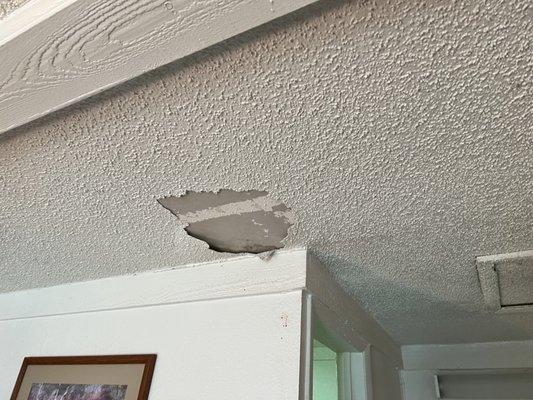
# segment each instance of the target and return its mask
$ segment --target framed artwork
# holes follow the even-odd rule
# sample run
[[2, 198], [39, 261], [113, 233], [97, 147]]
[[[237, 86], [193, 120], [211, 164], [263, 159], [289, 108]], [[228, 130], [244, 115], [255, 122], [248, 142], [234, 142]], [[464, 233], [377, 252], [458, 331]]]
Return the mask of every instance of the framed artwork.
[[24, 360], [10, 400], [147, 400], [156, 360], [156, 354], [147, 354], [145, 355], [89, 356], [55, 357], [28, 357]]

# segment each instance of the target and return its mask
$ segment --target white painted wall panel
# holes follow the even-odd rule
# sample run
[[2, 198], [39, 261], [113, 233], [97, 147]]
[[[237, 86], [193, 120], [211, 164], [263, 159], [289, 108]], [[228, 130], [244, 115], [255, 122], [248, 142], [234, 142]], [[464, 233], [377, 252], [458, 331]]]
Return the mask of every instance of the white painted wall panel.
[[405, 400], [437, 400], [434, 373], [433, 371], [402, 371], [401, 375]]
[[401, 388], [399, 372], [398, 368], [394, 367], [384, 354], [375, 348], [371, 348], [371, 363], [373, 387], [373, 400], [402, 400], [402, 388]]
[[183, 399], [222, 400], [251, 399], [258, 400], [287, 399], [296, 400], [298, 395], [300, 334], [301, 291], [188, 303], [22, 319], [0, 322], [0, 399], [8, 399], [24, 356], [113, 354], [138, 353], [157, 353], [158, 357], [150, 399]]
[[533, 341], [516, 341], [512, 342], [501, 342], [431, 345], [411, 345], [401, 346], [405, 371], [402, 371], [402, 381], [406, 400], [432, 400], [437, 399], [434, 377], [435, 371], [444, 370], [454, 371], [477, 370], [497, 370], [501, 372], [510, 371], [517, 369], [533, 367]]

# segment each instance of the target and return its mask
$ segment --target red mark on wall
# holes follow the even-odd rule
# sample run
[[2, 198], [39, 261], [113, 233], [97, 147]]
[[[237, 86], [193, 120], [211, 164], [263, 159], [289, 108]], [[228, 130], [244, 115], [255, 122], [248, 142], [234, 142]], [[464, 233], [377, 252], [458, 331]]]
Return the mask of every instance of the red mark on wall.
[[288, 315], [284, 313], [283, 313], [280, 318], [282, 323], [283, 328], [284, 327], [288, 327]]

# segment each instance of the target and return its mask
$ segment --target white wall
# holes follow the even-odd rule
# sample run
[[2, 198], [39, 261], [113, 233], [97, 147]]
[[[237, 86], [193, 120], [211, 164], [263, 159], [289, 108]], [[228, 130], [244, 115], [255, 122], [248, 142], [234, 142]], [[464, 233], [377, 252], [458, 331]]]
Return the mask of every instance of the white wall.
[[433, 400], [437, 399], [434, 377], [434, 371], [404, 371], [401, 372], [403, 391], [405, 400]]
[[394, 366], [387, 358], [384, 354], [375, 348], [371, 348], [371, 364], [372, 372], [373, 394], [373, 400], [402, 400], [402, 390], [400, 380], [399, 369]]
[[308, 346], [304, 339], [305, 351], [301, 352], [302, 332], [310, 338], [314, 315], [328, 326], [336, 339], [346, 341], [348, 347], [337, 351], [364, 350], [365, 370], [359, 379], [364, 379], [369, 393], [374, 391], [376, 400], [396, 400], [401, 398], [398, 370], [402, 365], [401, 350], [388, 335], [327, 273], [304, 249], [277, 253], [268, 261], [255, 257], [244, 257], [180, 268], [69, 284], [0, 295], [0, 400], [9, 397], [23, 358], [29, 356], [157, 353], [158, 357], [150, 399], [182, 399], [221, 400], [260, 399], [304, 400], [309, 381]]
[[529, 368], [533, 367], [533, 340], [528, 341], [494, 342], [486, 343], [455, 344], [439, 345], [412, 345], [402, 346], [402, 352], [404, 363], [404, 368], [408, 370], [453, 369], [517, 368]]
[[25, 356], [157, 353], [158, 357], [150, 398], [156, 400], [200, 399], [204, 400], [275, 399], [298, 399], [300, 334], [301, 290], [291, 292], [176, 304], [8, 320], [0, 321], [0, 399], [9, 399], [22, 360]]
[[501, 342], [439, 345], [414, 345], [402, 346], [403, 361], [405, 370], [401, 374], [404, 390], [405, 400], [436, 400], [437, 396], [434, 377], [436, 372], [440, 370], [451, 371], [478, 370], [496, 370], [503, 372], [508, 369], [525, 368], [533, 368], [533, 341], [516, 341], [514, 342]]

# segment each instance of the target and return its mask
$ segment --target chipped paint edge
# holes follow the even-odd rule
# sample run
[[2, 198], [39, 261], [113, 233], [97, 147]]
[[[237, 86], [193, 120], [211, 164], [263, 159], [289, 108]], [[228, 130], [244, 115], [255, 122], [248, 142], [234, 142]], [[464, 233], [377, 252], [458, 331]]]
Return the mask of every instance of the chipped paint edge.
[[[183, 229], [188, 235], [207, 244], [209, 249], [219, 253], [236, 254], [263, 254], [262, 259], [268, 259], [270, 253], [284, 248], [289, 230], [295, 223], [296, 219], [293, 210], [282, 202], [271, 197], [267, 191], [254, 189], [244, 190], [237, 190], [225, 188], [211, 191], [191, 191], [187, 190], [184, 194], [164, 196], [156, 199], [159, 204], [176, 218]], [[235, 227], [229, 223], [224, 235], [216, 234], [205, 226], [198, 231], [194, 231], [194, 225], [199, 223], [208, 222], [212, 220], [220, 221], [235, 216], [242, 216], [264, 211], [265, 215], [271, 214], [275, 219], [279, 219], [284, 229], [283, 233], [267, 246], [259, 241], [254, 230], [248, 229], [239, 230], [240, 235], [233, 244], [223, 238]], [[189, 199], [186, 198], [190, 195], [202, 198], [205, 198], [205, 203], [197, 208], [187, 211]], [[223, 191], [236, 196], [232, 201], [222, 202], [216, 201]], [[263, 231], [269, 233], [271, 225], [257, 224], [251, 214], [250, 218], [254, 225], [264, 226]], [[242, 247], [242, 240], [250, 241], [250, 246]], [[239, 195], [246, 199], [238, 200]], [[257, 197], [248, 197], [253, 194]], [[185, 206], [179, 202], [185, 202]]]

